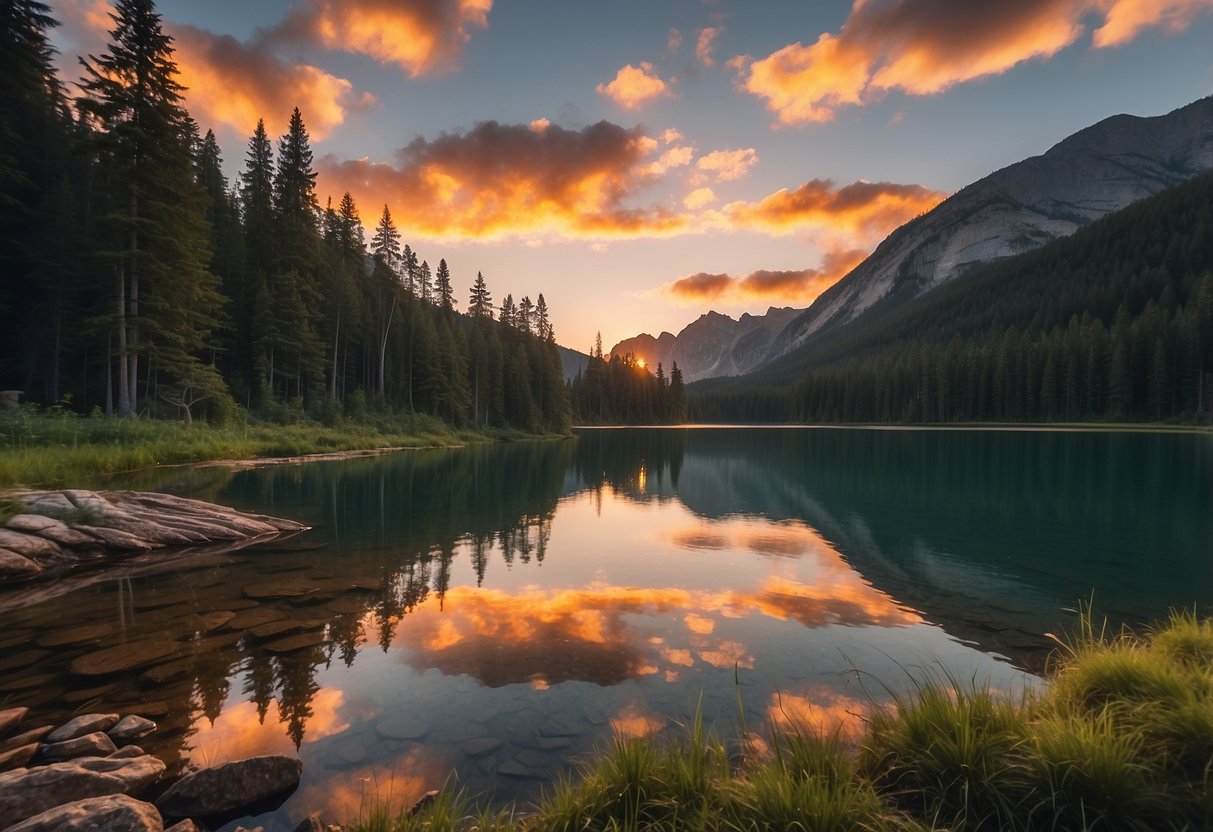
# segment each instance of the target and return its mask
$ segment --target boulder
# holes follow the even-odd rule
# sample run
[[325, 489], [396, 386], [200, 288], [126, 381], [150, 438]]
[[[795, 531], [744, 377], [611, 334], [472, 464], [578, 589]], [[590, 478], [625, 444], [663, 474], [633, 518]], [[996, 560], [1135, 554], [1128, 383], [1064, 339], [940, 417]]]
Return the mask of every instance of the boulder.
[[77, 524], [76, 530], [85, 533], [110, 549], [133, 551], [144, 551], [157, 547], [152, 543], [142, 539], [126, 531], [113, 528], [91, 525]]
[[0, 736], [6, 735], [23, 720], [29, 711], [29, 707], [17, 707], [3, 710], [0, 710]]
[[83, 758], [32, 768], [21, 768], [0, 774], [0, 829], [24, 820], [64, 803], [109, 795], [137, 793], [160, 777], [166, 765], [152, 755], [129, 759]]
[[51, 762], [74, 759], [80, 757], [103, 757], [111, 754], [118, 749], [112, 739], [105, 733], [98, 731], [56, 743], [51, 743], [43, 746], [40, 752], [40, 761]]
[[159, 813], [153, 805], [124, 795], [111, 795], [79, 800], [57, 806], [32, 817], [10, 828], [5, 832], [102, 832], [162, 832], [163, 823]]
[[176, 823], [169, 827], [165, 827], [164, 832], [209, 832], [206, 828], [199, 825], [189, 818]]
[[116, 743], [124, 743], [139, 739], [148, 735], [157, 729], [157, 724], [153, 721], [139, 716], [128, 714], [121, 719], [111, 728], [107, 732], [110, 738]]
[[109, 755], [107, 759], [117, 759], [136, 758], [147, 754], [142, 748], [136, 745], [126, 745]]
[[91, 713], [75, 717], [47, 735], [46, 743], [58, 743], [98, 731], [103, 732], [108, 730], [117, 724], [119, 720], [118, 714], [105, 714]]
[[26, 513], [14, 516], [5, 523], [6, 528], [18, 531], [36, 534], [46, 528], [65, 525], [60, 520], [42, 515]]
[[297, 787], [302, 773], [302, 760], [282, 755], [267, 755], [221, 764], [189, 774], [170, 787], [156, 802], [157, 807], [165, 818], [204, 818], [230, 815], [246, 807], [290, 791]]

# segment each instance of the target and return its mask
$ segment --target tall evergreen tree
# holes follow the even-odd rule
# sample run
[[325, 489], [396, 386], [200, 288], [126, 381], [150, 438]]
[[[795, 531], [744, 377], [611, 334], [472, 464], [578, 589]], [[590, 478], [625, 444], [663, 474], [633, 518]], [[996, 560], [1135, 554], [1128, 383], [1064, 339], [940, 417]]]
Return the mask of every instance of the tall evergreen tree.
[[455, 305], [449, 269], [444, 258], [439, 260], [439, 263], [435, 277], [435, 298], [438, 306], [445, 312], [452, 312]]
[[116, 335], [118, 355], [118, 412], [133, 417], [138, 411], [139, 357], [146, 354], [149, 363], [144, 395], [153, 395], [152, 370], [165, 373], [176, 387], [173, 400], [189, 419], [192, 404], [202, 397], [226, 397], [226, 388], [212, 365], [203, 364], [197, 357], [209, 337], [220, 302], [216, 278], [209, 270], [211, 255], [205, 215], [206, 195], [195, 179], [190, 146], [192, 124], [180, 103], [183, 88], [177, 80], [171, 38], [166, 35], [150, 0], [118, 0], [113, 16], [115, 23], [106, 54], [82, 61], [85, 71], [79, 108], [96, 132], [92, 145], [112, 200], [106, 207], [102, 224], [109, 239], [115, 294], [111, 326]]
[[402, 257], [400, 246], [401, 237], [392, 220], [389, 208], [385, 203], [381, 217], [371, 242], [371, 249], [373, 254], [381, 258], [392, 272], [396, 273]]
[[491, 319], [493, 317], [492, 300], [482, 273], [478, 271], [476, 279], [470, 291], [468, 313], [475, 318], [486, 317]]

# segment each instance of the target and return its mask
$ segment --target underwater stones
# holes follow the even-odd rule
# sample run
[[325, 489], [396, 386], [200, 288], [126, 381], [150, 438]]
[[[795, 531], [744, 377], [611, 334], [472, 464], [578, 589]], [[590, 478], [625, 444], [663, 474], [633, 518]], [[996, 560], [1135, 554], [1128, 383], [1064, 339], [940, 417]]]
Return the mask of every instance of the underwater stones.
[[472, 758], [480, 758], [497, 750], [503, 745], [503, 741], [495, 737], [487, 736], [482, 736], [462, 742], [459, 746], [460, 749], [465, 756]]
[[394, 714], [381, 719], [375, 726], [376, 733], [385, 738], [390, 739], [410, 740], [414, 741], [423, 739], [429, 734], [430, 726], [418, 719], [404, 714]]
[[319, 631], [301, 633], [266, 643], [262, 646], [268, 652], [278, 654], [294, 652], [323, 644], [326, 640], [325, 632]]
[[276, 621], [280, 621], [286, 617], [285, 613], [272, 608], [258, 606], [236, 612], [226, 625], [227, 628], [238, 632], [242, 632], [261, 625]]
[[65, 629], [51, 631], [37, 640], [38, 645], [42, 647], [58, 647], [72, 645], [82, 645], [92, 643], [100, 640], [113, 633], [113, 625], [103, 622], [99, 622], [76, 626]]
[[159, 637], [108, 648], [79, 657], [69, 665], [70, 672], [76, 675], [91, 676], [107, 675], [148, 665], [174, 654], [182, 648], [177, 642]]

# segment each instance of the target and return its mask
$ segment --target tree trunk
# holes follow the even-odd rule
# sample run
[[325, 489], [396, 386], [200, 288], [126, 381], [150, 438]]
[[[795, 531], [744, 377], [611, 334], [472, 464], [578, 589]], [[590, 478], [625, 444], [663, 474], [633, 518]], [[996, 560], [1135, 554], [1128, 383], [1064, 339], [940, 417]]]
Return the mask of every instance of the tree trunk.
[[330, 385], [330, 398], [336, 401], [337, 393], [338, 353], [340, 332], [341, 314], [341, 304], [339, 303], [334, 339], [332, 369], [332, 375]]
[[385, 395], [385, 356], [388, 339], [396, 305], [396, 299], [394, 291], [388, 318], [382, 332], [379, 348], [378, 383], [378, 391], [381, 398]]
[[117, 322], [118, 348], [118, 415], [125, 418], [130, 417], [132, 413], [130, 394], [130, 380], [127, 360], [128, 342], [127, 344], [126, 313], [127, 309], [125, 291], [125, 278], [121, 265], [117, 265], [116, 270]]

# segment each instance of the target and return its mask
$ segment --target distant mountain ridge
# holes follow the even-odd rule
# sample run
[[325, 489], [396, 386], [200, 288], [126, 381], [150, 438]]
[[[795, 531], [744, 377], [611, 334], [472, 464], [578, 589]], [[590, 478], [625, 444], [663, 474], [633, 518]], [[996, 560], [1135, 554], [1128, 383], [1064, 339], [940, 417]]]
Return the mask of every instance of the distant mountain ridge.
[[865, 260], [803, 310], [775, 309], [762, 316], [745, 316], [731, 328], [727, 317], [711, 311], [674, 336], [664, 332], [658, 339], [645, 334], [621, 342], [611, 352], [630, 352], [667, 363], [675, 356], [688, 381], [751, 373], [813, 342], [816, 336], [849, 322], [878, 304], [901, 305], [981, 265], [1036, 249], [1098, 219], [1213, 168], [1213, 97], [1207, 97], [1159, 117], [1111, 116], [1060, 141], [1045, 153], [1011, 164], [963, 188], [930, 211], [893, 231]]
[[701, 379], [744, 374], [762, 365], [769, 357], [772, 344], [789, 323], [804, 310], [788, 307], [772, 307], [763, 315], [742, 314], [737, 320], [712, 310], [701, 316], [675, 335], [664, 331], [656, 338], [649, 334], [642, 334], [622, 341], [611, 348], [610, 354], [623, 356], [629, 354], [642, 358], [653, 367], [662, 362], [667, 373], [676, 361], [687, 383]]
[[1070, 234], [1082, 226], [1213, 168], [1213, 97], [1205, 98], [1159, 117], [1112, 116], [1066, 138], [1041, 155], [1012, 164], [962, 189], [929, 212], [894, 230], [869, 257], [824, 293], [774, 340], [768, 361], [799, 347], [817, 332], [849, 321], [890, 295], [904, 302], [949, 281], [976, 266], [1034, 249]]

